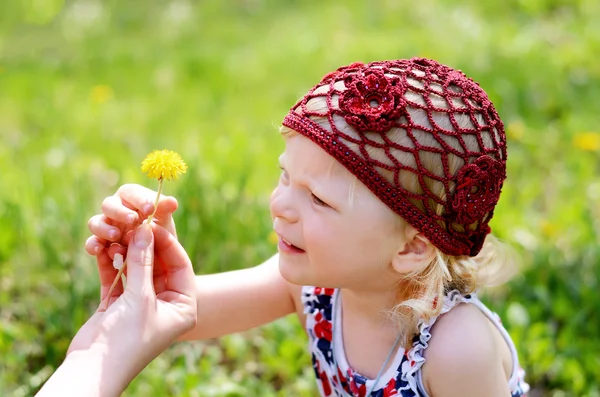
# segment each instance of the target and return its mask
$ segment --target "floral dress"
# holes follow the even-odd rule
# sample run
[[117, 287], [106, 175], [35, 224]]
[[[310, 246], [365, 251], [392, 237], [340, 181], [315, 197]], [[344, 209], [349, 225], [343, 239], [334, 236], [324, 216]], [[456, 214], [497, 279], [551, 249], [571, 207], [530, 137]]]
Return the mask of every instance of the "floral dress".
[[[375, 380], [369, 379], [354, 371], [347, 362], [343, 348], [341, 327], [337, 326], [333, 329], [333, 313], [337, 321], [341, 318], [341, 308], [337, 301], [338, 289], [311, 287], [302, 287], [302, 300], [306, 316], [306, 324], [313, 367], [317, 378], [318, 387], [322, 396], [343, 396], [364, 397], [368, 390], [372, 390], [371, 397], [389, 397], [393, 396], [408, 397], [418, 396], [429, 397], [423, 385], [421, 374], [421, 368], [425, 361], [423, 354], [431, 337], [430, 330], [439, 316], [419, 324], [419, 333], [414, 339], [412, 348], [407, 351], [401, 347], [391, 360], [391, 364], [374, 385]], [[509, 346], [512, 355], [513, 367], [512, 375], [508, 382], [512, 397], [524, 396], [530, 387], [524, 381], [524, 371], [519, 367], [516, 349], [510, 337], [502, 325], [498, 316], [492, 312], [473, 294], [463, 296], [457, 291], [452, 291], [446, 295], [441, 315], [447, 312], [460, 303], [470, 303], [478, 307], [498, 328]], [[335, 358], [331, 345], [335, 339]]]

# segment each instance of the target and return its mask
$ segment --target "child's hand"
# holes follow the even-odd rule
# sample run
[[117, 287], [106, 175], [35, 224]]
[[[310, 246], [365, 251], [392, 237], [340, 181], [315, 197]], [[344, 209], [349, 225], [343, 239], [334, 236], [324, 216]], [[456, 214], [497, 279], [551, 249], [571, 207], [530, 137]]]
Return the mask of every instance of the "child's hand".
[[[106, 197], [102, 204], [102, 214], [98, 214], [90, 218], [88, 226], [93, 235], [86, 240], [85, 247], [87, 252], [92, 255], [98, 255], [112, 245], [116, 243], [111, 249], [109, 253], [111, 260], [116, 252], [124, 254], [130, 238], [131, 231], [153, 212], [157, 192], [140, 185], [132, 184], [125, 184], [118, 189], [115, 195]], [[154, 217], [154, 221], [176, 237], [176, 231], [172, 215], [178, 205], [174, 197], [161, 195], [156, 213]]]
[[94, 352], [114, 358], [114, 364], [127, 370], [134, 368], [136, 373], [164, 350], [180, 336], [195, 326], [197, 317], [194, 277], [191, 262], [184, 249], [166, 229], [156, 225], [150, 226], [143, 224], [135, 231], [127, 251], [127, 282], [124, 292], [121, 283], [110, 299], [108, 309], [104, 311], [104, 299], [117, 272], [113, 267], [112, 262], [106, 251], [97, 256], [101, 288], [101, 303], [95, 314], [87, 321], [74, 338], [69, 348], [68, 356], [77, 351]]

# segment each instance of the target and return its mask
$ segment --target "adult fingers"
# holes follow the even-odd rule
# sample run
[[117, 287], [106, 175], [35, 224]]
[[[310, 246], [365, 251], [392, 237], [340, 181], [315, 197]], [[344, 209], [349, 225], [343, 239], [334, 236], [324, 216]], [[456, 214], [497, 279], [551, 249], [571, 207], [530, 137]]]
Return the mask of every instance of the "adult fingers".
[[[156, 253], [156, 248], [155, 250], [155, 254], [153, 268], [153, 280], [155, 291], [157, 295], [166, 290], [166, 282], [167, 272], [164, 264]], [[155, 239], [155, 248], [156, 246], [156, 237]]]
[[[109, 290], [119, 271], [113, 268], [113, 261], [105, 250], [97, 256], [97, 260], [98, 270], [101, 288], [101, 301], [104, 301]], [[118, 296], [122, 294], [123, 290], [122, 284], [119, 280], [111, 296]]]
[[142, 223], [136, 230], [131, 244], [129, 244], [127, 254], [127, 268], [128, 273], [126, 289], [133, 291], [138, 295], [146, 295], [155, 296], [153, 284], [154, 241], [154, 239], [151, 226], [146, 223]]
[[195, 295], [195, 290], [194, 273], [191, 261], [185, 250], [173, 235], [159, 225], [154, 225], [153, 228], [155, 239], [155, 251], [157, 256], [164, 265], [166, 273], [166, 290], [176, 292], [191, 297]]

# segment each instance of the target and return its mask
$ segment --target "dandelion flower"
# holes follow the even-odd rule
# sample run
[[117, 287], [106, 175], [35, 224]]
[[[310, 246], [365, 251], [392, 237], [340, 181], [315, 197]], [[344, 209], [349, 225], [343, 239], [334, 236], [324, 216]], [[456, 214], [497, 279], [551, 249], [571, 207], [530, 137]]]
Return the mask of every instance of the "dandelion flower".
[[163, 149], [165, 150], [156, 150], [150, 153], [143, 161], [140, 169], [150, 177], [159, 180], [177, 180], [180, 174], [187, 172], [187, 166], [179, 154], [173, 151]]
[[600, 133], [590, 132], [586, 132], [582, 133], [576, 134], [573, 140], [574, 145], [579, 149], [586, 151], [596, 151], [600, 150]]
[[90, 96], [91, 100], [94, 104], [98, 104], [100, 105], [105, 103], [109, 101], [115, 95], [111, 87], [106, 85], [98, 85], [92, 88]]

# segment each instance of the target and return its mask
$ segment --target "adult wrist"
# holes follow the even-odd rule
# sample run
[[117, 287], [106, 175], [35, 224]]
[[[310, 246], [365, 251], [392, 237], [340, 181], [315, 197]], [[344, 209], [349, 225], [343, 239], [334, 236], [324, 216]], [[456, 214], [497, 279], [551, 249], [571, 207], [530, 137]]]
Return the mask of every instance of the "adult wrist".
[[68, 354], [63, 364], [68, 366], [76, 372], [84, 371], [91, 374], [97, 381], [97, 386], [102, 392], [99, 396], [120, 396], [129, 384], [143, 369], [148, 364], [139, 362], [140, 355], [118, 344], [112, 344], [94, 343], [88, 349], [72, 351]]
[[36, 397], [57, 396], [65, 397], [78, 396], [101, 397], [119, 397], [134, 376], [121, 370], [119, 362], [110, 357], [95, 351], [85, 350], [71, 352], [43, 386]]

